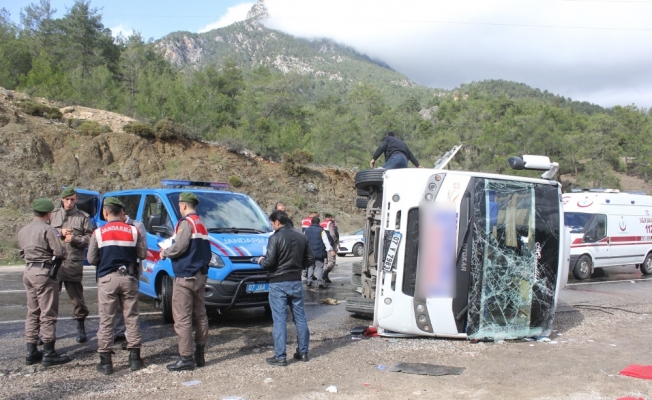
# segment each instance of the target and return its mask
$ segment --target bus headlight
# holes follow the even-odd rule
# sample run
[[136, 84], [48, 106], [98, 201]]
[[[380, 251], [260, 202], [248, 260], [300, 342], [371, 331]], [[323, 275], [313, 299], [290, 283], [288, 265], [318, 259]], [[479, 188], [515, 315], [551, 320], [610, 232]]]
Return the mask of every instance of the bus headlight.
[[216, 253], [212, 253], [211, 255], [211, 259], [209, 263], [209, 267], [216, 268], [223, 268], [225, 265], [220, 256], [219, 257]]

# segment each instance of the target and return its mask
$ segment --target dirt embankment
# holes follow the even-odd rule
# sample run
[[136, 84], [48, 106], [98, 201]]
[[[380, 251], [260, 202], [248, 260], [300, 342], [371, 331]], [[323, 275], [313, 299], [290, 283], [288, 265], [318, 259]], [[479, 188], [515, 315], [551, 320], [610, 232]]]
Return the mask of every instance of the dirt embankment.
[[[16, 100], [26, 95], [0, 89], [0, 204], [0, 259], [7, 260], [16, 255], [15, 234], [20, 227], [30, 220], [30, 204], [37, 197], [48, 197], [57, 202], [62, 186], [70, 184], [102, 192], [121, 189], [144, 187], [160, 187], [160, 181], [165, 178], [216, 181], [227, 181], [234, 175], [241, 179], [242, 185], [230, 190], [246, 193], [254, 198], [268, 213], [278, 200], [285, 203], [292, 218], [298, 223], [310, 207], [334, 211], [342, 233], [363, 226], [363, 216], [355, 207], [354, 171], [334, 168], [310, 168], [306, 174], [298, 177], [287, 176], [279, 164], [258, 157], [232, 153], [221, 147], [188, 139], [165, 141], [144, 139], [134, 135], [118, 132], [105, 133], [95, 137], [85, 136], [61, 121], [27, 115], [18, 110]], [[84, 114], [65, 113], [64, 118], [70, 115], [108, 125], [114, 128], [130, 118], [115, 113], [75, 107], [75, 112]], [[32, 99], [45, 104], [45, 99]]]

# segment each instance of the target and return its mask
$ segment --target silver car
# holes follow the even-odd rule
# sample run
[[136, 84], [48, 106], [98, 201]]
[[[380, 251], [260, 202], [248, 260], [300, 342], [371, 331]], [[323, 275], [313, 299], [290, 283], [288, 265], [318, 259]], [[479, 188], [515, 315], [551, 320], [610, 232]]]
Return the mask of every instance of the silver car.
[[363, 254], [364, 241], [363, 236], [363, 228], [357, 231], [348, 235], [342, 236], [340, 238], [339, 246], [338, 251], [338, 255], [343, 256], [348, 254], [352, 254], [354, 256], [362, 256]]

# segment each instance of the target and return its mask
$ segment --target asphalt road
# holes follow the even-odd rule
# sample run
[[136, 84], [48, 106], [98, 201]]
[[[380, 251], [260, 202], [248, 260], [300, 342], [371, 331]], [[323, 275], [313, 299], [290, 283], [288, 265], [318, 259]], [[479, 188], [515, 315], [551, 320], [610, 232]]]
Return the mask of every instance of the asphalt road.
[[[177, 341], [172, 325], [164, 324], [151, 299], [141, 298], [141, 329], [143, 333], [143, 356], [148, 369], [131, 374], [127, 367], [127, 353], [117, 350], [114, 360], [116, 373], [108, 378], [95, 372], [98, 319], [93, 270], [89, 269], [84, 280], [91, 316], [87, 323], [88, 343], [76, 344], [76, 324], [70, 319], [71, 309], [66, 293], [62, 293], [60, 320], [57, 324], [57, 349], [73, 358], [73, 362], [61, 368], [32, 368], [24, 366], [24, 295], [21, 282], [21, 268], [0, 268], [0, 398], [81, 398], [96, 397], [123, 398], [137, 393], [141, 398], [216, 398], [216, 394], [235, 395], [251, 398], [324, 398], [327, 385], [337, 384], [339, 398], [542, 398], [564, 398], [575, 392], [581, 398], [615, 398], [623, 394], [639, 395], [652, 391], [645, 381], [606, 380], [604, 373], [614, 374], [628, 363], [644, 363], [651, 355], [641, 344], [647, 342], [646, 316], [652, 313], [647, 306], [652, 282], [633, 267], [610, 268], [590, 280], [578, 282], [571, 279], [560, 295], [551, 344], [518, 341], [508, 346], [497, 344], [474, 344], [468, 341], [378, 338], [373, 340], [352, 341], [349, 332], [353, 326], [368, 325], [371, 321], [350, 316], [343, 305], [319, 305], [318, 300], [328, 297], [343, 300], [355, 294], [349, 283], [352, 263], [360, 258], [341, 257], [331, 278], [334, 282], [328, 290], [306, 289], [306, 312], [311, 333], [310, 352], [312, 359], [309, 363], [292, 363], [286, 370], [266, 365], [263, 358], [271, 355], [271, 319], [262, 308], [232, 311], [224, 315], [211, 315], [206, 368], [178, 375], [166, 373], [164, 365], [177, 359]], [[436, 379], [398, 374], [387, 376], [376, 367], [397, 361], [424, 362], [467, 367], [465, 377]], [[530, 385], [523, 385], [522, 370], [547, 378], [530, 380]], [[288, 353], [292, 355], [295, 339], [294, 329], [288, 329]], [[201, 385], [188, 388], [181, 384], [201, 380]], [[567, 372], [576, 369], [584, 371], [579, 375]]]

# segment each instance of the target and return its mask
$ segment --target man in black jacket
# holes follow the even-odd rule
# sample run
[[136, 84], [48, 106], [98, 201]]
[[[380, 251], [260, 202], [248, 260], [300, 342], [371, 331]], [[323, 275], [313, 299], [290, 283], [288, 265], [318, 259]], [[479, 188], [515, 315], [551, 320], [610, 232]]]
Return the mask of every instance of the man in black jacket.
[[370, 163], [370, 167], [374, 169], [375, 162], [381, 154], [385, 154], [385, 163], [383, 168], [388, 169], [408, 168], [408, 158], [416, 167], [421, 168], [418, 161], [405, 144], [404, 142], [397, 138], [394, 131], [388, 131], [383, 141], [373, 155], [373, 157]]
[[272, 312], [273, 322], [273, 336], [275, 352], [274, 357], [265, 359], [267, 363], [273, 365], [286, 366], [286, 341], [287, 337], [286, 314], [286, 307], [290, 307], [297, 332], [298, 346], [294, 358], [305, 362], [309, 360], [308, 355], [309, 331], [304, 311], [304, 294], [301, 279], [301, 271], [313, 264], [314, 258], [308, 241], [305, 236], [289, 226], [289, 219], [285, 213], [275, 210], [270, 216], [275, 233], [270, 236], [268, 243], [266, 256], [258, 258], [258, 262], [264, 269], [269, 271], [270, 282], [269, 293], [269, 301]]

